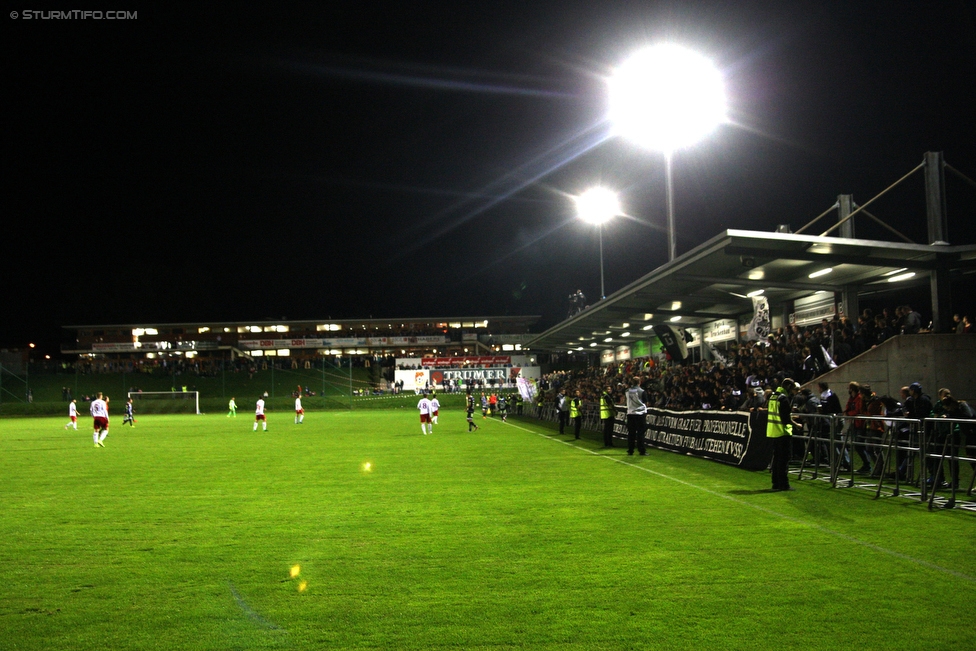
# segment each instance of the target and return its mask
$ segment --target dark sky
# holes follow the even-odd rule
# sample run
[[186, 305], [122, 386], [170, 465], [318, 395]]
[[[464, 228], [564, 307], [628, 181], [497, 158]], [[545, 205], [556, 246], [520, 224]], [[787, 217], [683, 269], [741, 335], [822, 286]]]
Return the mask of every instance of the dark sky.
[[[597, 182], [619, 189], [626, 214], [603, 231], [608, 294], [666, 262], [663, 157], [607, 136], [605, 80], [611, 69], [640, 47], [669, 39], [708, 55], [725, 74], [731, 123], [674, 157], [679, 255], [727, 228], [770, 230], [782, 222], [797, 228], [829, 207], [842, 192], [864, 203], [919, 163], [925, 150], [944, 151], [948, 163], [976, 179], [976, 11], [972, 2], [522, 2], [346, 2], [285, 5], [143, 9], [129, 21], [5, 18], [2, 256], [3, 302], [0, 311], [0, 346], [56, 346], [61, 325], [279, 319], [541, 314], [547, 326], [565, 312], [567, 294], [579, 287], [592, 298], [600, 294], [597, 233], [574, 218], [570, 196]], [[874, 205], [871, 211], [916, 240], [926, 240], [922, 180], [917, 176]], [[976, 242], [976, 189], [948, 175], [949, 240], [956, 244]], [[877, 228], [859, 221], [858, 236], [883, 236]]]

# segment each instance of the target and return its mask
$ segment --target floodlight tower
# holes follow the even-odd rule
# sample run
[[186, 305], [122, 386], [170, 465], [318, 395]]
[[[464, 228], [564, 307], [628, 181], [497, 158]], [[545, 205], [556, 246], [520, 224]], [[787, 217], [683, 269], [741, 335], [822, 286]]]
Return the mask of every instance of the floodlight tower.
[[722, 77], [711, 61], [697, 53], [673, 44], [662, 44], [640, 50], [615, 69], [609, 81], [609, 115], [614, 132], [631, 140], [643, 147], [663, 153], [665, 160], [667, 219], [669, 261], [676, 257], [672, 163], [673, 151], [699, 141], [726, 120], [726, 104]]
[[600, 187], [595, 187], [586, 191], [575, 199], [578, 217], [585, 222], [596, 225], [599, 233], [600, 265], [601, 300], [605, 298], [603, 252], [602, 235], [603, 225], [620, 212], [619, 200], [616, 193], [606, 188]]

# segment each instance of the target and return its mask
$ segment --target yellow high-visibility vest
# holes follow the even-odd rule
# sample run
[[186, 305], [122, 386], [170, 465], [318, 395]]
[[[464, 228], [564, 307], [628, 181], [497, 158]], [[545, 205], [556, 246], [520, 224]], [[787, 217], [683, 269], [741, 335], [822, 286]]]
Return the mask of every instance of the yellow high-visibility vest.
[[766, 435], [769, 438], [777, 438], [790, 435], [790, 424], [782, 421], [780, 414], [780, 396], [785, 397], [785, 393], [779, 387], [775, 396], [769, 405]]

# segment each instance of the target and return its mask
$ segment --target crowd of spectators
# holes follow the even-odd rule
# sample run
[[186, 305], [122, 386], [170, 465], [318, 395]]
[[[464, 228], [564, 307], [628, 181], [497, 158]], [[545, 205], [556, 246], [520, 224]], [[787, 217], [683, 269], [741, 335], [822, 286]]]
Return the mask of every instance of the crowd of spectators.
[[766, 341], [730, 342], [726, 349], [713, 351], [713, 359], [679, 365], [667, 358], [663, 362], [647, 356], [608, 366], [547, 373], [540, 381], [544, 399], [554, 399], [560, 389], [568, 396], [579, 390], [586, 402], [595, 403], [604, 389], [609, 386], [615, 400], [619, 400], [633, 378], [637, 377], [648, 396], [648, 406], [680, 410], [694, 409], [743, 410], [763, 407], [770, 396], [787, 376], [804, 385], [832, 368], [880, 344], [896, 334], [914, 334], [926, 332], [920, 315], [909, 306], [902, 306], [876, 315], [868, 308], [854, 321], [844, 316], [803, 327], [792, 325], [773, 331]]

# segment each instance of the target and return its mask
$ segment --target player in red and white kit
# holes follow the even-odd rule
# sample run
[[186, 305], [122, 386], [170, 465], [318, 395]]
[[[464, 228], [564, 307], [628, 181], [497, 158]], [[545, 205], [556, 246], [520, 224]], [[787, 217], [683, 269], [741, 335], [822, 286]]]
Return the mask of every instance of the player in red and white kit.
[[104, 447], [104, 441], [108, 433], [109, 421], [107, 398], [103, 398], [103, 394], [99, 392], [96, 399], [92, 401], [90, 408], [90, 412], [93, 418], [93, 438], [95, 447]]
[[425, 435], [432, 433], [432, 424], [431, 417], [432, 407], [431, 402], [428, 398], [426, 393], [424, 393], [423, 398], [418, 403], [418, 407], [420, 414], [420, 420], [422, 432]]
[[69, 417], [70, 421], [64, 426], [65, 430], [72, 426], [74, 430], [77, 430], [77, 418], [78, 416], [76, 400], [72, 399], [69, 405]]
[[302, 424], [304, 417], [304, 410], [302, 406], [300, 394], [295, 400], [295, 413], [296, 411], [295, 420], [295, 424]]
[[255, 420], [253, 428], [253, 431], [257, 431], [259, 421], [263, 427], [263, 431], [267, 431], [267, 423], [265, 413], [265, 402], [263, 398], [259, 398], [256, 403]]
[[431, 416], [432, 424], [437, 424], [438, 422], [439, 408], [440, 404], [435, 395], [430, 401], [431, 405]]

